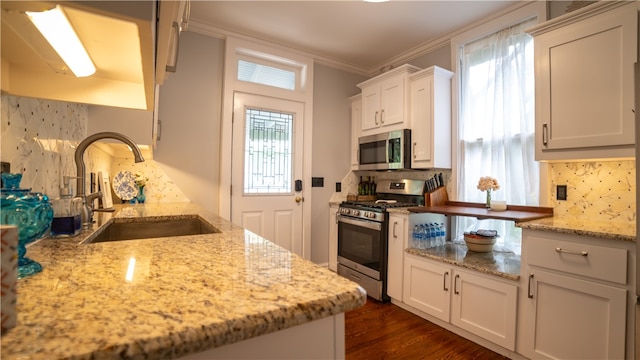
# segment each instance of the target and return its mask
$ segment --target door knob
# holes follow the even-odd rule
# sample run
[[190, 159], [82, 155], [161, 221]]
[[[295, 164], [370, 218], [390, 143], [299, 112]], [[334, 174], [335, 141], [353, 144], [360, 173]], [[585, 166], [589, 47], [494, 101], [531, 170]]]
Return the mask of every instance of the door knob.
[[295, 198], [295, 202], [298, 203], [302, 202], [303, 200], [304, 202], [304, 198], [299, 196], [296, 196]]

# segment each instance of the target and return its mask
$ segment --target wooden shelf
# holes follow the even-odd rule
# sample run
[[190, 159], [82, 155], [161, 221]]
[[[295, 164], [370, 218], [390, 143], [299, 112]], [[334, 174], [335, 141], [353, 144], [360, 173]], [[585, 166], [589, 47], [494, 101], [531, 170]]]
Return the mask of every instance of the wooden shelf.
[[460, 202], [452, 201], [447, 201], [441, 205], [417, 207], [408, 208], [407, 211], [415, 213], [434, 213], [455, 216], [461, 216], [474, 217], [480, 219], [493, 219], [514, 221], [516, 222], [527, 221], [550, 217], [553, 217], [553, 208], [547, 207], [520, 206], [512, 205], [508, 205], [506, 211], [496, 211], [487, 209], [485, 204], [477, 203]]

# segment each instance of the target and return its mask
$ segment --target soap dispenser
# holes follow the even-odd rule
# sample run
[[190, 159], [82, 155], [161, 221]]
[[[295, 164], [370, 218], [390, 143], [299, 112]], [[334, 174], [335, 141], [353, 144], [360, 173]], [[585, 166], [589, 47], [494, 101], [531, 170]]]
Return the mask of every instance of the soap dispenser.
[[69, 184], [69, 177], [65, 177], [63, 186], [60, 190], [60, 197], [51, 201], [54, 213], [54, 215], [51, 227], [51, 235], [54, 237], [67, 237], [74, 236], [80, 233], [81, 225], [82, 198], [73, 197]]

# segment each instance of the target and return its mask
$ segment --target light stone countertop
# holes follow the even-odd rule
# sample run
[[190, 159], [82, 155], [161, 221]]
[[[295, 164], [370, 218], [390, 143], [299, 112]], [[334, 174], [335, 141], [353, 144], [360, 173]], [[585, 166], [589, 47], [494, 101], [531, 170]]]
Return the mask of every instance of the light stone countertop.
[[[490, 253], [483, 253], [469, 252], [463, 243], [453, 243], [449, 242], [444, 246], [428, 249], [423, 249], [410, 248], [406, 249], [407, 253], [443, 262], [512, 280], [518, 280], [520, 273], [520, 255], [498, 248]], [[556, 216], [524, 222], [516, 222], [515, 226], [520, 228], [594, 237], [607, 240], [626, 241], [636, 241], [636, 222], [619, 222], [597, 221]], [[403, 208], [390, 208], [387, 212], [410, 215], [413, 214]]]
[[[94, 229], [107, 223], [112, 217], [127, 218], [197, 214], [210, 222], [222, 232], [217, 234], [100, 243], [79, 245], [91, 232], [69, 239], [44, 239], [27, 248], [27, 256], [41, 263], [44, 272], [18, 280], [17, 326], [2, 336], [1, 359], [100, 359], [141, 358], [169, 359], [240, 341], [348, 311], [362, 306], [366, 301], [365, 291], [357, 284], [335, 274], [217, 216], [206, 213], [201, 207], [188, 203], [118, 206], [116, 213], [96, 213]], [[135, 266], [131, 280], [125, 279], [133, 257]]]
[[410, 254], [419, 256], [473, 270], [487, 274], [496, 276], [511, 280], [519, 280], [520, 276], [520, 256], [510, 251], [503, 250], [496, 246], [492, 252], [482, 253], [469, 251], [464, 243], [457, 243], [447, 242], [445, 245], [427, 249], [407, 248], [406, 252]]
[[595, 237], [597, 238], [621, 241], [636, 241], [636, 222], [599, 221], [584, 219], [579, 219], [567, 217], [552, 217], [520, 223], [516, 223], [516, 226], [525, 229], [548, 231], [567, 234]]

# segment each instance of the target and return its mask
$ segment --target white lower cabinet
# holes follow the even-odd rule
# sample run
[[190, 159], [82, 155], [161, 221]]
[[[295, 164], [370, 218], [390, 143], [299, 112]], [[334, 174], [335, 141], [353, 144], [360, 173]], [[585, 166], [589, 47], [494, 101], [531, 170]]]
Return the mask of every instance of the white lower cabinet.
[[404, 303], [439, 319], [452, 324], [458, 327], [512, 351], [515, 350], [517, 303], [518, 285], [510, 284], [507, 280], [501, 281], [475, 272], [452, 267], [445, 264], [406, 253], [404, 261], [404, 276], [405, 282], [403, 297]]
[[337, 266], [338, 248], [337, 242], [338, 232], [337, 219], [338, 205], [331, 204], [329, 210], [329, 252], [328, 267], [331, 271], [337, 272]]
[[629, 252], [623, 248], [613, 248], [601, 245], [624, 243], [620, 241], [605, 241], [591, 238], [523, 230], [521, 286], [521, 326], [519, 330], [519, 352], [532, 359], [624, 359], [633, 356], [625, 351], [628, 334], [626, 317], [629, 301], [627, 267]]
[[388, 247], [387, 283], [387, 295], [392, 298], [401, 301], [403, 300], [403, 272], [404, 250], [407, 246], [409, 233], [408, 226], [409, 219], [408, 215], [399, 215], [391, 214], [389, 222]]

